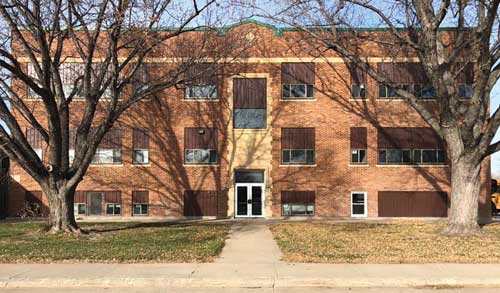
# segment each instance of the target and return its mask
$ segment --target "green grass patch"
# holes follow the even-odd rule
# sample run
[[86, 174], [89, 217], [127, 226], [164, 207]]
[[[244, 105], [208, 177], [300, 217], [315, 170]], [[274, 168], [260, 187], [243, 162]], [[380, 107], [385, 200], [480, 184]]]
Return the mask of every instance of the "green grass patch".
[[22, 223], [0, 223], [0, 262], [5, 263], [92, 262], [140, 263], [161, 262], [209, 262], [221, 252], [230, 228], [228, 224], [208, 223], [196, 223], [182, 224], [160, 223], [85, 223], [80, 225], [91, 234], [78, 236], [65, 234], [53, 235], [43, 232], [43, 223], [34, 223], [24, 222]]
[[283, 260], [291, 262], [346, 263], [500, 263], [500, 223], [491, 224], [483, 227], [488, 236], [480, 237], [446, 237], [438, 234], [446, 223], [440, 222], [393, 221], [384, 223], [344, 223], [306, 222], [284, 223], [272, 225], [271, 229], [276, 240], [283, 253]]

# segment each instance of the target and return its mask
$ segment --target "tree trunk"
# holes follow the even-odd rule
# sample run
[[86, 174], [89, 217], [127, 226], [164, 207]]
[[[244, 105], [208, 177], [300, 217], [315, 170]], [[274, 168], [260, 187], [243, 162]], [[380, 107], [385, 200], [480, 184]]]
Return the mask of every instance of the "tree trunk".
[[67, 232], [79, 234], [82, 233], [76, 222], [74, 215], [74, 200], [75, 188], [68, 189], [62, 188], [59, 190], [49, 190], [47, 193], [49, 201], [50, 212], [49, 219], [49, 231], [52, 233]]
[[448, 219], [448, 223], [447, 227], [441, 233], [448, 236], [467, 236], [480, 235], [483, 233], [478, 223], [478, 212], [479, 198], [481, 183], [480, 178], [481, 162], [466, 157], [462, 157], [452, 164], [451, 169], [451, 194], [450, 213]]

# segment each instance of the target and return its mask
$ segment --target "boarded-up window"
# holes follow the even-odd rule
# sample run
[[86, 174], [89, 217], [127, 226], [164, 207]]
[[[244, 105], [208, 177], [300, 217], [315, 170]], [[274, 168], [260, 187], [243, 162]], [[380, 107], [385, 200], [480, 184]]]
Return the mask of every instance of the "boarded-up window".
[[360, 68], [351, 63], [349, 69], [351, 77], [351, 83], [359, 85], [365, 85], [366, 83], [366, 72], [364, 71]]
[[147, 190], [144, 190], [140, 191], [133, 191], [132, 194], [132, 202], [135, 203], [144, 204], [148, 204], [149, 202], [149, 194]]
[[281, 63], [281, 74], [282, 84], [315, 84], [315, 63]]
[[121, 192], [119, 191], [106, 191], [104, 192], [105, 198], [105, 203], [115, 203], [120, 204], [121, 202]]
[[87, 202], [87, 196], [85, 191], [76, 191], [75, 194], [74, 199], [74, 203], [77, 204], [77, 203], [86, 204]]
[[266, 79], [264, 78], [237, 78], [233, 80], [234, 109], [266, 109], [266, 96], [267, 98]]
[[185, 149], [216, 149], [217, 145], [217, 129], [213, 128], [185, 128], [184, 133]]
[[281, 195], [282, 215], [286, 216], [301, 215], [313, 215], [315, 207], [315, 191], [282, 191]]
[[104, 136], [99, 145], [99, 148], [106, 149], [121, 149], [122, 147], [122, 133], [121, 129], [113, 128], [115, 129], [110, 129]]
[[211, 216], [217, 216], [217, 200], [219, 192], [215, 191], [201, 190], [187, 190], [184, 194], [184, 216], [192, 217]]
[[192, 65], [188, 68], [186, 73], [187, 81], [189, 85], [213, 85], [217, 83], [217, 71], [216, 64], [208, 63], [201, 63]]
[[27, 141], [32, 148], [41, 160], [43, 157], [43, 153], [42, 148], [43, 138], [40, 132], [33, 128], [28, 128], [26, 131], [26, 137]]
[[391, 128], [382, 128], [378, 130], [378, 149], [444, 149], [444, 141], [437, 135], [433, 129], [420, 127], [418, 128], [410, 128], [395, 127]]
[[411, 63], [403, 62], [397, 63], [381, 62], [377, 64], [377, 71], [390, 81], [396, 84], [428, 84], [429, 82], [426, 75], [421, 63]]
[[448, 200], [446, 192], [432, 191], [380, 191], [378, 194], [378, 211], [379, 217], [447, 217], [447, 206]]
[[457, 82], [461, 84], [472, 84], [474, 81], [474, 68], [472, 63], [462, 64], [464, 63], [460, 63], [456, 66], [457, 68]]
[[133, 131], [133, 148], [136, 149], [149, 149], [149, 138], [148, 131], [147, 129], [139, 128], [134, 128]]
[[350, 130], [350, 145], [351, 149], [367, 149], [367, 128], [365, 127], [351, 127]]
[[315, 192], [313, 191], [282, 191], [281, 194], [281, 203], [314, 203], [315, 201]]
[[315, 149], [315, 128], [281, 128], [281, 145], [282, 149]]

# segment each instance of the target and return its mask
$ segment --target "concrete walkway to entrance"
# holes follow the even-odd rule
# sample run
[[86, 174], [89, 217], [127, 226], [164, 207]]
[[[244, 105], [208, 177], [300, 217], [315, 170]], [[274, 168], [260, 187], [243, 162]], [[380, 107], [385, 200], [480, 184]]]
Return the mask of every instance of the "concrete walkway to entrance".
[[215, 263], [226, 264], [275, 264], [279, 262], [281, 258], [281, 252], [274, 240], [267, 224], [263, 223], [251, 223], [247, 221], [234, 224], [230, 232], [230, 237], [226, 241], [225, 247], [218, 259], [216, 259]]

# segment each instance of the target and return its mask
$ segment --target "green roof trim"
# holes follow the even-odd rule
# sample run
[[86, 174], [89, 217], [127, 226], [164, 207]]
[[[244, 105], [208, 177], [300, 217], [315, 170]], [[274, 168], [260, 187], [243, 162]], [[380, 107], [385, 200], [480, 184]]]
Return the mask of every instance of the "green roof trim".
[[[248, 18], [236, 23], [228, 25], [218, 28], [213, 28], [205, 26], [185, 28], [185, 30], [203, 31], [207, 30], [211, 30], [218, 31], [219, 35], [224, 35], [231, 29], [242, 25], [249, 24], [255, 24], [264, 27], [273, 31], [276, 36], [282, 36], [284, 32], [291, 31], [301, 31], [301, 29], [296, 27], [279, 27], [275, 25], [261, 21], [252, 18]], [[338, 31], [388, 31], [391, 29], [384, 27], [358, 27], [354, 28], [337, 28]], [[454, 31], [459, 30], [459, 28], [453, 27], [442, 27], [437, 29], [440, 31]], [[328, 26], [305, 26], [309, 29], [313, 29], [328, 28]], [[155, 30], [163, 30], [167, 31], [172, 30], [177, 30], [173, 27], [166, 27], [164, 28], [158, 28]], [[398, 27], [396, 30], [401, 31], [407, 30], [407, 28]]]

